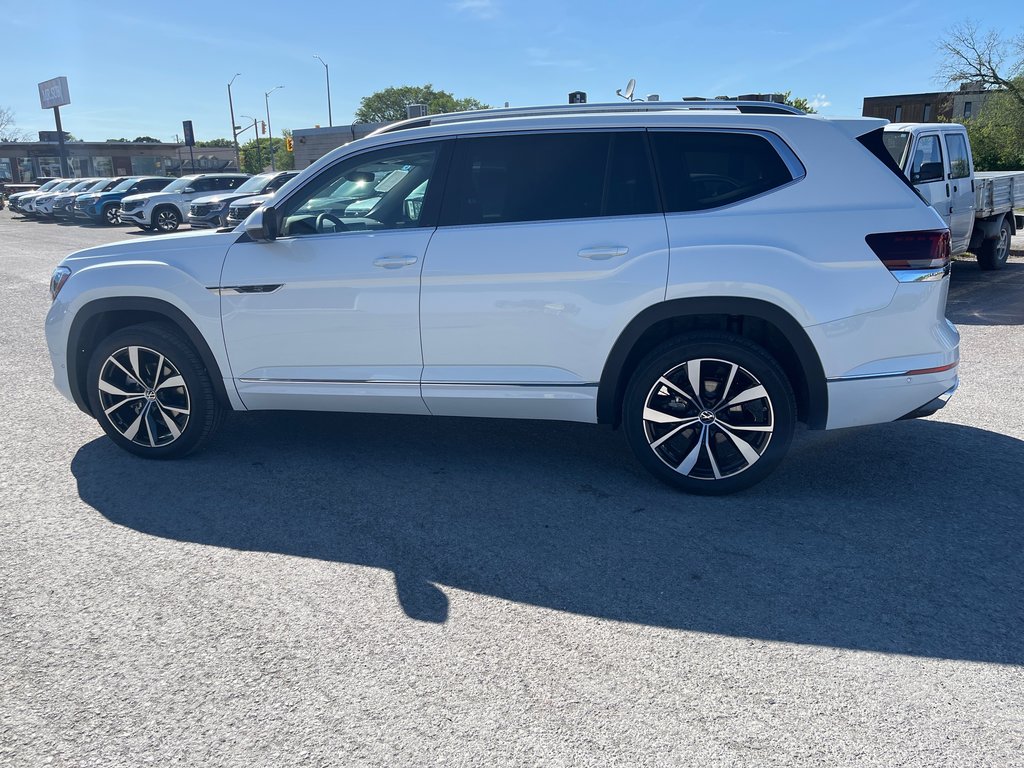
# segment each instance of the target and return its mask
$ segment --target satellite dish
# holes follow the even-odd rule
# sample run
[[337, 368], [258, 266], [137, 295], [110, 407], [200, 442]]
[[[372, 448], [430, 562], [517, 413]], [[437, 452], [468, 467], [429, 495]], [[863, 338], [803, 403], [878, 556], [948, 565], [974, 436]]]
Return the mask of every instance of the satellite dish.
[[631, 100], [636, 86], [636, 82], [635, 78], [631, 78], [628, 82], [624, 94], [621, 95], [628, 100]]

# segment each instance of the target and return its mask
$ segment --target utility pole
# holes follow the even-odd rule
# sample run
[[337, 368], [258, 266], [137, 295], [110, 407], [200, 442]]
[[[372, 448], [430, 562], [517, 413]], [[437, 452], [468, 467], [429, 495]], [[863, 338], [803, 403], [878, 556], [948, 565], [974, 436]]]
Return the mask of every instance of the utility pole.
[[276, 86], [276, 87], [265, 93], [265, 99], [267, 119], [268, 143], [269, 145], [270, 161], [272, 171], [276, 170], [275, 165], [275, 155], [269, 107], [269, 95], [275, 91], [284, 87], [285, 86]]
[[327, 97], [329, 117], [329, 126], [333, 127], [331, 104], [331, 95], [329, 75], [329, 67], [318, 54], [313, 56], [325, 67], [327, 90]]
[[231, 120], [231, 126], [235, 156], [236, 166], [237, 170], [241, 171], [239, 146], [237, 138], [238, 131], [233, 110], [233, 105], [231, 87], [234, 80], [242, 73], [236, 73], [232, 78], [227, 85], [227, 89], [229, 98], [229, 105]]
[[258, 169], [261, 173], [263, 166], [259, 137], [258, 122], [256, 118], [244, 115], [239, 116], [247, 120], [251, 119], [253, 122], [253, 128], [256, 145]]

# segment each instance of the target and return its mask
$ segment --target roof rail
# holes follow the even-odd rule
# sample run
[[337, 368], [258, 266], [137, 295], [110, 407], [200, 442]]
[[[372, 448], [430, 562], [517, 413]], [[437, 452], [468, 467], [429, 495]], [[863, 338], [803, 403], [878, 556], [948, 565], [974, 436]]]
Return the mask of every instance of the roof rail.
[[590, 113], [625, 112], [653, 112], [731, 110], [747, 114], [766, 114], [805, 115], [803, 111], [795, 107], [775, 102], [709, 99], [673, 102], [663, 101], [648, 101], [539, 106], [485, 109], [431, 115], [399, 121], [376, 129], [369, 136], [432, 125], [505, 118]]

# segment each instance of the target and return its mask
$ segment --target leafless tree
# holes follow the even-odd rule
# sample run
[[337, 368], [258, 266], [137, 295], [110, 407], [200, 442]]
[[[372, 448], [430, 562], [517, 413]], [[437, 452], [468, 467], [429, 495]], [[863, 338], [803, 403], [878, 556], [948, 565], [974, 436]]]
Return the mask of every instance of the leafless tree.
[[1020, 105], [1024, 107], [1024, 32], [1013, 39], [1004, 37], [994, 30], [981, 31], [975, 22], [967, 21], [952, 27], [939, 45], [939, 49], [946, 56], [939, 70], [939, 77], [949, 83], [966, 82], [980, 83], [983, 87], [1002, 89]]
[[28, 134], [24, 131], [17, 129], [13, 111], [8, 108], [0, 106], [0, 141], [21, 141], [25, 140]]

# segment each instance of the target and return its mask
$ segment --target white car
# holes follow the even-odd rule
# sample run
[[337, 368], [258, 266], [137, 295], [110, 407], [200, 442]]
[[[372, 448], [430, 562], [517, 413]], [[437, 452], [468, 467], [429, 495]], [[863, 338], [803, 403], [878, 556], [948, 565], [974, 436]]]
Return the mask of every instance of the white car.
[[212, 173], [185, 176], [173, 181], [161, 191], [128, 196], [121, 201], [120, 220], [124, 223], [132, 223], [144, 230], [157, 230], [161, 232], [174, 232], [188, 216], [190, 205], [193, 200], [219, 192], [234, 190], [246, 182], [248, 175], [235, 173]]
[[[949, 233], [940, 216], [919, 197], [887, 154], [880, 119], [828, 119], [763, 105], [658, 103], [501, 110], [435, 116], [393, 126], [333, 151], [309, 167], [236, 231], [113, 244], [72, 254], [53, 272], [46, 332], [57, 388], [97, 420], [115, 444], [142, 457], [167, 458], [188, 454], [210, 438], [224, 410], [282, 409], [542, 419], [621, 425], [639, 461], [657, 477], [691, 493], [719, 494], [745, 488], [767, 476], [786, 454], [798, 420], [815, 429], [834, 429], [929, 415], [944, 405], [958, 384], [959, 334], [945, 316], [949, 268]], [[339, 215], [329, 192], [344, 182], [369, 184], [395, 170], [403, 173], [360, 216]], [[403, 461], [420, 450], [430, 446], [403, 445]]]

